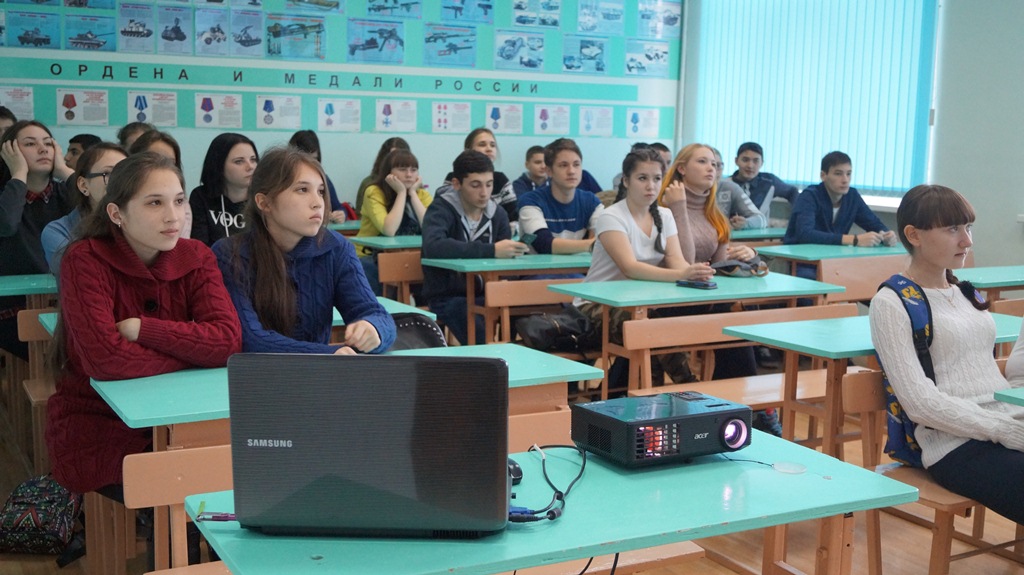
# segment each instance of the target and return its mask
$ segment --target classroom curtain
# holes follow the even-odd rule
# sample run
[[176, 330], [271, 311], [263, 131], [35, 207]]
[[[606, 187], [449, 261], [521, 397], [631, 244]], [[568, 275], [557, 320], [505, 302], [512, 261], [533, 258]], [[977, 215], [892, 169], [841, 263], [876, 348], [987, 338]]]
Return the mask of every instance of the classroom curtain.
[[833, 150], [845, 151], [853, 160], [853, 186], [875, 194], [898, 196], [925, 178], [936, 33], [937, 0], [690, 0], [687, 14], [699, 18], [697, 54], [687, 54], [687, 66], [697, 65], [696, 140], [721, 147], [728, 168], [739, 144], [746, 141], [758, 141], [765, 149], [764, 169], [792, 182], [818, 183], [821, 157]]

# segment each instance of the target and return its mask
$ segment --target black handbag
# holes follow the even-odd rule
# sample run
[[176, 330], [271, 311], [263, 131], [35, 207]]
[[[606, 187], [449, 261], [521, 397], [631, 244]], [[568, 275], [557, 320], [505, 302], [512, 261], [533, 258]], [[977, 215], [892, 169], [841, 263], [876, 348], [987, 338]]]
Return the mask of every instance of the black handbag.
[[538, 313], [519, 318], [516, 322], [516, 329], [526, 346], [542, 351], [576, 352], [581, 353], [600, 348], [600, 333], [595, 329], [591, 319], [573, 306], [568, 306], [558, 313]]

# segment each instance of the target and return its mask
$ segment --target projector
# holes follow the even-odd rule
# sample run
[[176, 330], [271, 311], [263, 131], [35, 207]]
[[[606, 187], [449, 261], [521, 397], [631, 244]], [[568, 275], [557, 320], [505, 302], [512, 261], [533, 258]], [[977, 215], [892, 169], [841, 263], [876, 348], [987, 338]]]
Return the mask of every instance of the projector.
[[627, 397], [589, 403], [571, 405], [571, 436], [574, 443], [581, 448], [610, 459], [628, 468], [675, 462], [684, 462], [698, 456], [736, 451], [750, 444], [752, 410], [747, 406], [695, 392], [677, 392], [641, 397]]

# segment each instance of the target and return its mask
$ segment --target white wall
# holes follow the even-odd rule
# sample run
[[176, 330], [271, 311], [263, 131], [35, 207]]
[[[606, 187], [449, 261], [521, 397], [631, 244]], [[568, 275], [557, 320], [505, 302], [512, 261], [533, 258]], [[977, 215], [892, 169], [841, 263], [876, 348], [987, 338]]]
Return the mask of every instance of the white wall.
[[1024, 2], [1017, 0], [943, 0], [940, 7], [939, 34], [935, 97], [935, 117], [929, 161], [929, 181], [951, 187], [963, 193], [972, 203], [977, 213], [974, 237], [976, 252], [976, 265], [1019, 265], [1024, 263], [1024, 224], [1017, 223], [1017, 214], [1024, 214], [1024, 179], [1020, 171], [1024, 166], [1024, 51], [1021, 45]]

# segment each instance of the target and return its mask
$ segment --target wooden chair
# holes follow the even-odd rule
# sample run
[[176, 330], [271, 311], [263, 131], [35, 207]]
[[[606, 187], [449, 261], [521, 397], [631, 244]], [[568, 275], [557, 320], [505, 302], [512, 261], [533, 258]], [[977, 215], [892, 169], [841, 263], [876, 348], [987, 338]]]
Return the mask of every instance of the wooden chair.
[[535, 312], [556, 310], [563, 304], [572, 302], [572, 296], [551, 291], [547, 286], [568, 283], [579, 283], [583, 279], [575, 278], [555, 279], [507, 280], [487, 282], [485, 289], [485, 307], [498, 310], [495, 318], [500, 324], [499, 342], [511, 342], [511, 319], [513, 315], [524, 315]]
[[869, 301], [876, 293], [880, 284], [894, 274], [904, 271], [909, 261], [909, 257], [904, 255], [892, 255], [890, 256], [854, 258], [835, 258], [821, 260], [819, 264], [819, 278], [824, 282], [845, 287], [846, 292], [825, 295], [825, 303]]
[[396, 301], [411, 305], [411, 285], [415, 283], [422, 283], [423, 279], [420, 250], [410, 250], [408, 251], [383, 251], [378, 254], [378, 274], [379, 280], [385, 289], [394, 289], [396, 293]]
[[84, 495], [83, 511], [85, 516], [85, 531], [87, 539], [86, 561], [86, 573], [90, 575], [126, 575], [126, 560], [135, 556], [135, 513], [126, 509], [124, 505], [95, 492], [91, 492]]
[[35, 473], [43, 474], [49, 471], [49, 462], [45, 439], [46, 408], [49, 397], [55, 392], [55, 384], [52, 378], [45, 374], [43, 357], [46, 345], [52, 338], [39, 321], [39, 314], [56, 312], [54, 308], [23, 310], [18, 313], [18, 331], [19, 339], [33, 346], [37, 356], [32, 358], [34, 365], [30, 365], [29, 372], [34, 375], [15, 386], [23, 390], [28, 399], [28, 410], [25, 409], [25, 400], [19, 398], [10, 409], [12, 422], [18, 442], [33, 463]]
[[1024, 317], [1024, 298], [1016, 299], [1000, 300], [992, 302], [990, 309], [991, 313], [997, 313], [1016, 316], [1019, 317]]
[[[916, 487], [919, 491], [919, 499], [917, 503], [934, 511], [933, 520], [899, 509], [887, 508], [887, 512], [931, 529], [933, 535], [928, 570], [929, 575], [944, 575], [949, 573], [949, 562], [987, 552], [1024, 564], [1024, 556], [1019, 544], [1024, 536], [1024, 526], [1017, 525], [1015, 541], [993, 544], [983, 540], [984, 517], [985, 507], [973, 500], [946, 490], [933, 480], [925, 470], [896, 464], [879, 465], [885, 436], [884, 426], [887, 406], [881, 371], [867, 371], [845, 375], [843, 382], [843, 409], [846, 414], [860, 414], [864, 466], [896, 480]], [[881, 535], [879, 509], [867, 511], [868, 566], [870, 575], [879, 575], [881, 571]], [[953, 519], [957, 516], [968, 517], [974, 514], [973, 532], [969, 534], [956, 530]], [[954, 538], [976, 547], [975, 551], [952, 555], [952, 542]], [[1014, 552], [1004, 548], [1016, 544]]]
[[125, 505], [132, 509], [166, 506], [170, 508], [171, 544], [171, 567], [182, 571], [157, 571], [163, 575], [175, 572], [193, 575], [211, 575], [215, 573], [229, 573], [223, 563], [217, 562], [188, 567], [186, 526], [188, 519], [184, 509], [184, 499], [187, 495], [231, 489], [233, 482], [230, 445], [135, 454], [125, 457], [123, 470]]

